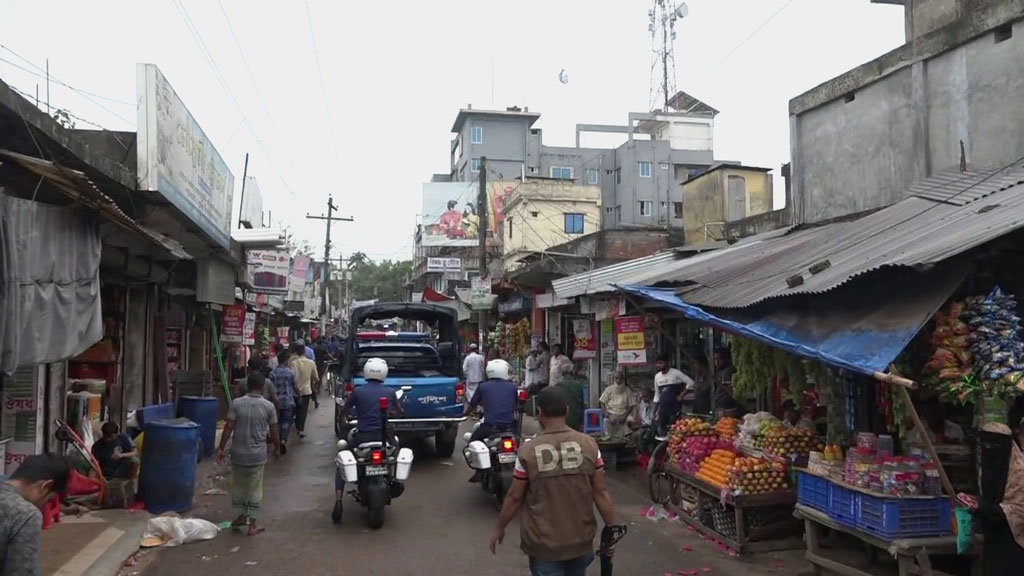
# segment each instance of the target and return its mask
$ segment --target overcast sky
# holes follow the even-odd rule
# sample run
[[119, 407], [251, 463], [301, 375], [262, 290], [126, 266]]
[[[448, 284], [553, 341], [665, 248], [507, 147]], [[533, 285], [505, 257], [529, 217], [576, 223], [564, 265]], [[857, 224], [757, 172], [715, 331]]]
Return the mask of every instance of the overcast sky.
[[[332, 1], [152, 0], [59, 1], [1, 0], [0, 9], [0, 58], [30, 69], [22, 57], [43, 68], [48, 57], [52, 77], [104, 100], [50, 83], [50, 104], [112, 130], [135, 130], [136, 62], [156, 63], [234, 172], [237, 206], [245, 153], [250, 152], [249, 174], [258, 178], [266, 209], [322, 252], [324, 224], [303, 219], [307, 212], [321, 213], [331, 192], [342, 214], [355, 216], [355, 222], [335, 226], [334, 255], [360, 250], [375, 258], [405, 258], [411, 256], [413, 230], [420, 207], [421, 185], [434, 172], [448, 172], [450, 127], [460, 107], [486, 108], [525, 105], [542, 114], [538, 124], [548, 145], [573, 145], [575, 123], [623, 124], [628, 113], [648, 110], [651, 56], [647, 17], [650, 1], [517, 0], [513, 2], [462, 0], [367, 2]], [[903, 8], [858, 0], [690, 0], [688, 17], [677, 25], [677, 86], [720, 110], [715, 131], [715, 157], [776, 169], [789, 158], [788, 99], [903, 43]], [[0, 78], [24, 92], [45, 94], [45, 81], [0, 60]], [[189, 19], [234, 97], [229, 96], [188, 25]], [[323, 74], [318, 74], [307, 9], [310, 13]], [[776, 206], [782, 206], [781, 185], [776, 185]], [[593, 135], [583, 145], [607, 144]], [[557, 79], [565, 68], [568, 85]]]

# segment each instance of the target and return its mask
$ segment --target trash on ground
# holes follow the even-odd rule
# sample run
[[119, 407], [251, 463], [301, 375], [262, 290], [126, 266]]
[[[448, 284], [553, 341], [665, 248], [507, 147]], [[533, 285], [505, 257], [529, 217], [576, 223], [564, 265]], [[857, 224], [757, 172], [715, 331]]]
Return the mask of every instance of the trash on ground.
[[240, 549], [239, 545], [230, 549], [230, 553], [237, 553]]
[[133, 554], [125, 559], [123, 563], [123, 567], [135, 567], [138, 563], [138, 554]]
[[255, 561], [247, 561], [246, 563], [245, 561], [245, 566], [255, 566], [259, 563]]
[[161, 546], [172, 547], [191, 542], [214, 539], [219, 531], [218, 526], [206, 520], [194, 518], [189, 519], [167, 516], [149, 519], [141, 544], [142, 547], [154, 547]]
[[661, 505], [654, 505], [647, 508], [642, 512], [642, 516], [648, 519], [656, 522], [664, 520], [673, 521], [677, 521], [678, 519], [677, 515], [672, 512]]
[[203, 492], [203, 495], [211, 496], [212, 495], [227, 495], [228, 493], [225, 489], [213, 488], [207, 490]]
[[453, 466], [454, 464], [454, 462], [450, 460], [446, 461], [440, 461], [441, 465], [446, 466]]

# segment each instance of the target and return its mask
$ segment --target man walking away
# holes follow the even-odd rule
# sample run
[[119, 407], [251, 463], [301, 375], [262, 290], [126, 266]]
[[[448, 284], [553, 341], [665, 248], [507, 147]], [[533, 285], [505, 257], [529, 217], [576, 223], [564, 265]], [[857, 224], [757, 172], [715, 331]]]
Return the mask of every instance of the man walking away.
[[539, 418], [543, 432], [521, 447], [516, 465], [513, 484], [506, 498], [490, 543], [492, 554], [503, 540], [506, 527], [515, 516], [520, 515], [521, 548], [529, 556], [531, 575], [536, 576], [583, 576], [594, 557], [594, 538], [596, 534], [596, 520], [592, 509], [596, 506], [607, 527], [615, 523], [613, 504], [606, 484], [600, 452], [594, 439], [569, 428], [565, 421], [568, 409], [568, 395], [563, 389], [552, 386], [541, 391], [538, 396]]
[[313, 400], [315, 408], [319, 408], [319, 397], [321, 390], [323, 380], [326, 374], [327, 363], [329, 357], [327, 349], [324, 344], [323, 339], [317, 339], [314, 349], [314, 356], [318, 375], [318, 379], [313, 388]]
[[281, 444], [281, 454], [287, 454], [287, 444], [295, 419], [296, 396], [298, 396], [297, 379], [295, 372], [288, 365], [290, 353], [285, 349], [277, 357], [278, 365], [271, 373], [270, 379], [277, 391], [279, 431], [279, 436]]
[[262, 502], [264, 469], [268, 459], [266, 441], [269, 433], [275, 460], [280, 452], [280, 438], [277, 426], [278, 421], [275, 407], [262, 396], [265, 380], [261, 374], [250, 374], [247, 379], [248, 394], [233, 401], [228, 413], [217, 455], [218, 462], [223, 462], [226, 447], [234, 432], [239, 431], [231, 445], [231, 503], [238, 516], [230, 525], [234, 528], [240, 528], [248, 524], [248, 532], [250, 536], [260, 533], [265, 529], [256, 525]]
[[475, 343], [469, 345], [470, 352], [464, 360], [463, 367], [463, 374], [466, 380], [466, 387], [464, 401], [467, 406], [475, 394], [478, 386], [485, 378], [485, 358], [478, 351], [478, 347]]
[[59, 494], [64, 492], [70, 476], [70, 470], [65, 460], [57, 454], [31, 455], [12, 473], [10, 479], [0, 483], [0, 576], [36, 576], [39, 572], [39, 553], [42, 524], [41, 508]]
[[305, 427], [310, 401], [312, 397], [315, 382], [320, 378], [314, 361], [305, 356], [304, 351], [306, 347], [299, 341], [292, 346], [292, 357], [288, 366], [294, 371], [297, 379], [297, 388], [299, 392], [299, 398], [297, 402], [295, 425], [301, 439], [305, 437]]

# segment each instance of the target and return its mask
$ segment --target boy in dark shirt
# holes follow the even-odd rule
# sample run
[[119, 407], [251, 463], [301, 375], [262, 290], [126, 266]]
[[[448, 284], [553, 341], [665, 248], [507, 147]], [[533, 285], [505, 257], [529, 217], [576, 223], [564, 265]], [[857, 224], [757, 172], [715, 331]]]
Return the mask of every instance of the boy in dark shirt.
[[113, 422], [106, 422], [102, 428], [103, 437], [93, 444], [92, 453], [101, 467], [105, 479], [122, 478], [130, 478], [134, 476], [138, 461], [138, 454], [131, 439], [126, 435], [121, 433], [118, 425]]

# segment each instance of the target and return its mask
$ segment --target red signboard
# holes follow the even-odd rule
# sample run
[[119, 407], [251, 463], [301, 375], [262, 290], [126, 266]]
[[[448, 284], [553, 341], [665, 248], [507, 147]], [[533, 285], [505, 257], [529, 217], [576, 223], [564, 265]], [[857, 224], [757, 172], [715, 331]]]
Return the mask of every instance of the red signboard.
[[573, 356], [573, 360], [582, 360], [595, 358], [597, 353], [597, 337], [594, 322], [587, 319], [574, 319], [572, 323], [574, 339]]
[[615, 318], [615, 326], [617, 361], [620, 366], [632, 366], [643, 365], [647, 364], [645, 334], [645, 323], [642, 316], [627, 316]]
[[229, 305], [223, 308], [221, 341], [225, 343], [230, 343], [241, 344], [243, 340], [243, 333], [245, 325], [246, 308], [244, 304]]

